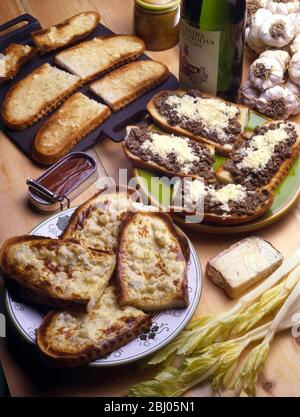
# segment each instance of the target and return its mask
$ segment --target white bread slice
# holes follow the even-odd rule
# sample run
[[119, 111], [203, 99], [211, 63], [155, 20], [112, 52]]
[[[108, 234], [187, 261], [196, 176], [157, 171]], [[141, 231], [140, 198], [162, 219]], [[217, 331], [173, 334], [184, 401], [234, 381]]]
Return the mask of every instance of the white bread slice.
[[50, 165], [58, 160], [66, 154], [83, 138], [90, 132], [97, 127], [107, 119], [111, 113], [108, 107], [89, 98], [80, 92], [73, 95], [65, 101], [58, 111], [53, 114], [40, 128], [34, 140], [33, 147], [33, 157], [39, 162], [46, 165]]
[[119, 110], [127, 105], [166, 80], [168, 78], [169, 72], [168, 68], [162, 63], [150, 60], [129, 63], [119, 68], [108, 74], [99, 80], [94, 82], [89, 86], [92, 92], [99, 96], [114, 112]]
[[[166, 130], [174, 134], [186, 136], [198, 141], [214, 146], [217, 152], [223, 155], [228, 155], [233, 149], [234, 144], [240, 137], [240, 135], [236, 135], [233, 143], [219, 144], [213, 137], [196, 135], [190, 131], [175, 124], [170, 124], [166, 118], [159, 112], [154, 102], [166, 93], [181, 98], [185, 96], [187, 92], [182, 90], [176, 90], [174, 91], [162, 91], [155, 95], [148, 103], [147, 108], [154, 121]], [[204, 116], [210, 118], [216, 128], [219, 122], [224, 115], [221, 111], [214, 114], [213, 109], [215, 105], [227, 105], [239, 111], [237, 119], [241, 126], [241, 133], [243, 133], [247, 124], [249, 117], [250, 109], [246, 106], [234, 103], [227, 102], [219, 97], [215, 97], [205, 93], [199, 92], [206, 101], [205, 106], [205, 112]], [[205, 119], [202, 120], [205, 126]], [[190, 107], [188, 104], [186, 108]]]
[[11, 79], [15, 77], [23, 65], [29, 61], [37, 52], [36, 48], [32, 47], [28, 45], [17, 44], [13, 43], [3, 50], [0, 56], [0, 81]]
[[[295, 161], [298, 157], [300, 153], [300, 136], [299, 127], [297, 124], [293, 124], [298, 135], [296, 142], [290, 147], [291, 151], [291, 156], [283, 161], [277, 171], [273, 176], [268, 182], [261, 185], [262, 188], [268, 189], [271, 193], [279, 185], [288, 174]], [[216, 176], [220, 183], [226, 184], [234, 182], [234, 179], [230, 171], [226, 169], [223, 164], [216, 172]], [[266, 140], [262, 142], [260, 147], [255, 146], [255, 153], [257, 156], [257, 165], [260, 161], [265, 160], [265, 156], [271, 158], [272, 154], [272, 149], [267, 149], [266, 145], [267, 141]], [[244, 147], [242, 146], [246, 144], [253, 138], [258, 135], [254, 132], [250, 133], [252, 134], [247, 134], [244, 139], [235, 150], [231, 153], [230, 158], [234, 157], [235, 153]], [[262, 125], [268, 128], [271, 125], [277, 125], [283, 126], [280, 124], [286, 125], [291, 122], [281, 121], [273, 121]], [[272, 139], [275, 145], [277, 139], [273, 136], [268, 143], [272, 144]], [[254, 170], [253, 166], [250, 170]]]
[[249, 289], [261, 281], [266, 278], [280, 266], [283, 260], [281, 253], [277, 250], [268, 242], [258, 237], [253, 236], [240, 241], [226, 249], [207, 262], [206, 271], [207, 275], [216, 285], [220, 286], [229, 297], [233, 299], [238, 298], [244, 294]]
[[73, 242], [34, 236], [18, 236], [7, 240], [2, 247], [0, 257], [0, 265], [5, 275], [7, 282], [16, 282], [33, 294], [33, 298], [40, 303], [51, 307], [68, 308], [82, 311], [86, 311], [103, 293], [115, 268], [115, 255], [90, 249]]
[[117, 242], [122, 213], [126, 212], [132, 204], [131, 197], [131, 193], [127, 190], [116, 192], [110, 192], [105, 190], [99, 192], [86, 202], [77, 208], [71, 217], [67, 227], [60, 238], [65, 239], [74, 239], [80, 241], [81, 244], [98, 250], [115, 251], [117, 247]]
[[151, 326], [151, 317], [143, 312], [133, 307], [119, 307], [117, 300], [117, 294], [116, 289], [110, 286], [105, 291], [102, 297], [97, 302], [94, 307], [88, 314], [80, 313], [74, 313], [66, 311], [48, 313], [37, 332], [36, 342], [39, 349], [43, 356], [53, 365], [57, 367], [74, 367], [83, 365], [100, 358], [118, 349], [141, 334], [145, 330]]
[[176, 308], [188, 307], [187, 272], [187, 264], [189, 260], [189, 245], [184, 235], [178, 233], [167, 213], [157, 212], [131, 212], [124, 214], [119, 233], [119, 244], [117, 258], [117, 274], [120, 291], [119, 301], [121, 306], [130, 305], [146, 311], [153, 311]]
[[91, 40], [83, 42], [59, 53], [55, 57], [55, 63], [66, 69], [72, 73], [81, 77], [84, 81], [88, 81], [110, 70], [127, 62], [133, 61], [143, 53], [145, 48], [143, 41], [135, 36], [129, 35], [113, 35], [109, 36], [98, 36]]
[[9, 127], [16, 130], [21, 130], [30, 126], [60, 104], [63, 100], [74, 92], [81, 84], [81, 78], [71, 74], [45, 63], [23, 79], [15, 84], [8, 92], [5, 97], [2, 106], [2, 117], [5, 124]]
[[52, 26], [48, 28], [39, 30], [31, 33], [31, 37], [35, 45], [42, 54], [71, 44], [80, 39], [89, 35], [97, 26], [100, 20], [100, 16], [97, 12], [87, 11], [71, 17], [61, 23]]

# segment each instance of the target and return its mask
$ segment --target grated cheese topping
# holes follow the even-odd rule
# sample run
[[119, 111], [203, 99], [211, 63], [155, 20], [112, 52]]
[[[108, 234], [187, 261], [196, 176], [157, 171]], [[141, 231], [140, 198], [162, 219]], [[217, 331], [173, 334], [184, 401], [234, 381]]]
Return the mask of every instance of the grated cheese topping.
[[255, 170], [261, 169], [265, 167], [272, 156], [274, 152], [275, 147], [282, 142], [284, 142], [289, 136], [287, 132], [281, 127], [274, 130], [268, 130], [265, 134], [259, 135], [254, 135], [250, 140], [250, 146], [241, 150], [242, 154], [244, 155], [243, 160], [239, 163], [237, 165], [238, 168], [247, 168]]
[[147, 140], [142, 144], [141, 149], [148, 149], [155, 154], [158, 154], [164, 158], [166, 158], [172, 153], [174, 153], [178, 162], [182, 165], [182, 173], [188, 173], [194, 162], [199, 162], [199, 157], [193, 153], [193, 149], [189, 145], [189, 139], [187, 138], [171, 135], [163, 135], [150, 132], [151, 140]]
[[194, 97], [187, 95], [180, 97], [176, 95], [170, 95], [166, 101], [167, 104], [174, 107], [179, 116], [199, 122], [203, 122], [204, 126], [208, 129], [217, 132], [219, 137], [225, 141], [228, 135], [224, 130], [229, 124], [229, 120], [237, 118], [240, 112], [237, 106], [233, 105], [229, 105], [223, 101], [212, 98]]

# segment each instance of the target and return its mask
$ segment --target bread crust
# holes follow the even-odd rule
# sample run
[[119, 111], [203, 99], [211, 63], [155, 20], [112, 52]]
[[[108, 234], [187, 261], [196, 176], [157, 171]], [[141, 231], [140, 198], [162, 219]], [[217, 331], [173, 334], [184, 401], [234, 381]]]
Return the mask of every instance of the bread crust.
[[[100, 14], [96, 12], [92, 11], [88, 11], [86, 12], [77, 14], [56, 25], [54, 25], [48, 28], [35, 31], [30, 34], [33, 42], [36, 46], [41, 54], [44, 54], [51, 51], [70, 45], [74, 44], [78, 40], [80, 40], [84, 38], [94, 31], [100, 21]], [[61, 29], [70, 24], [74, 18], [75, 18], [83, 14], [86, 15], [93, 15], [95, 18], [95, 22], [90, 28], [90, 29], [81, 34], [72, 36], [69, 41], [62, 43], [57, 44], [49, 43], [45, 40], [44, 41], [39, 39], [39, 35], [48, 34], [52, 28]]]
[[[279, 169], [272, 178], [269, 183], [259, 188], [261, 189], [267, 189], [270, 193], [273, 192], [284, 179], [288, 174], [293, 165], [297, 159], [300, 153], [300, 139], [299, 135], [297, 140], [291, 148], [291, 157], [285, 160], [281, 165]], [[216, 176], [220, 183], [226, 184], [234, 182], [231, 173], [225, 169], [223, 165], [216, 170]], [[250, 136], [248, 135], [244, 135], [245, 140], [248, 140]], [[266, 126], [275, 122], [270, 122], [263, 125]]]
[[[138, 61], [134, 62], [131, 62], [125, 65], [108, 74], [100, 80], [96, 81], [89, 85], [91, 91], [98, 95], [98, 96], [104, 100], [107, 105], [115, 112], [127, 106], [127, 105], [143, 95], [147, 92], [151, 90], [158, 85], [162, 83], [167, 79], [169, 75], [169, 71], [167, 66], [159, 62], [153, 61]], [[125, 74], [125, 82], [126, 80], [126, 75], [131, 71], [133, 72], [137, 70], [139, 66], [143, 65], [148, 62], [152, 64], [155, 62], [160, 65], [163, 70], [162, 74], [158, 75], [153, 73], [151, 77], [149, 77], [147, 81], [139, 82], [137, 77], [136, 82], [135, 88], [127, 92], [127, 95], [120, 98], [112, 103], [110, 103], [108, 99], [107, 101], [105, 96], [101, 95], [96, 92], [97, 84], [105, 81], [116, 80], [118, 77], [122, 79]]]
[[139, 317], [134, 317], [131, 321], [130, 325], [123, 327], [115, 337], [102, 340], [101, 342], [87, 348], [80, 349], [74, 354], [69, 353], [53, 349], [47, 342], [47, 334], [52, 322], [58, 313], [54, 311], [47, 314], [37, 332], [36, 341], [38, 348], [43, 357], [52, 365], [56, 367], [76, 367], [84, 365], [92, 361], [100, 358], [123, 346], [135, 338], [151, 326], [152, 321], [150, 316], [144, 313]]
[[123, 214], [119, 232], [118, 242], [117, 263], [117, 274], [116, 274], [118, 286], [120, 290], [119, 295], [119, 302], [121, 306], [131, 305], [143, 309], [131, 302], [127, 302], [127, 292], [124, 283], [122, 260], [123, 252], [124, 254], [123, 242], [125, 239], [127, 228], [136, 215], [146, 215], [154, 218], [157, 217], [163, 220], [170, 234], [174, 236], [178, 242], [186, 263], [184, 275], [181, 284], [180, 293], [178, 293], [176, 298], [168, 305], [163, 304], [163, 307], [159, 305], [151, 307], [151, 311], [165, 309], [182, 308], [186, 308], [189, 302], [188, 293], [188, 286], [187, 267], [190, 257], [190, 250], [188, 242], [184, 234], [182, 233], [178, 233], [178, 229], [175, 227], [171, 218], [167, 213], [157, 212], [146, 212], [138, 213], [128, 212]]
[[[3, 277], [8, 285], [10, 282], [17, 283], [16, 288], [19, 292], [22, 291], [22, 287], [26, 287], [22, 296], [29, 300], [39, 304], [62, 309], [71, 309], [75, 311], [81, 311], [85, 312], [89, 306], [90, 298], [85, 298], [74, 295], [72, 297], [66, 296], [57, 296], [50, 294], [45, 284], [45, 288], [39, 288], [31, 283], [29, 279], [24, 279], [20, 275], [16, 276], [10, 263], [9, 258], [9, 251], [11, 246], [28, 242], [52, 243], [58, 240], [40, 236], [30, 235], [22, 235], [13, 237], [5, 241], [0, 251], [0, 266], [3, 273]], [[94, 249], [88, 249], [92, 251], [96, 254], [103, 253], [105, 252]], [[70, 242], [78, 244], [77, 242], [69, 240]]]
[[56, 99], [44, 103], [44, 104], [37, 113], [37, 114], [30, 118], [26, 120], [16, 122], [13, 118], [11, 118], [9, 113], [8, 104], [15, 91], [30, 78], [31, 78], [43, 71], [45, 64], [38, 68], [26, 77], [17, 83], [9, 90], [4, 99], [1, 110], [1, 114], [4, 124], [8, 127], [14, 130], [22, 130], [28, 128], [42, 118], [51, 111], [53, 110], [67, 98], [75, 92], [82, 84], [82, 80], [78, 78], [77, 82], [75, 83], [62, 93], [56, 97]]
[[[101, 70], [96, 71], [92, 74], [88, 76], [83, 79], [83, 84], [94, 80], [95, 78], [121, 66], [127, 63], [135, 60], [144, 53], [145, 49], [145, 45], [143, 41], [139, 38], [132, 35], [101, 35], [94, 38], [100, 39], [115, 38], [127, 36], [136, 41], [140, 46], [140, 50], [136, 52], [131, 52], [123, 55], [122, 58], [116, 60], [107, 65], [103, 66]], [[56, 64], [65, 68], [64, 63], [60, 59], [60, 54], [61, 54], [67, 51], [74, 51], [83, 44], [78, 44], [59, 53], [55, 57], [55, 62]], [[70, 71], [72, 74], [72, 70], [67, 70]], [[85, 41], [88, 42], [90, 41]]]
[[16, 46], [20, 46], [17, 44], [11, 44], [3, 51], [1, 52], [5, 55], [7, 55], [11, 53], [16, 53], [18, 56], [18, 58], [14, 68], [11, 68], [10, 72], [4, 77], [0, 77], [0, 82], [10, 80], [14, 78], [18, 73], [24, 64], [31, 60], [36, 53], [37, 53], [37, 49], [33, 47], [31, 47], [30, 52], [25, 55], [19, 54], [17, 50], [15, 52]]
[[[35, 160], [42, 164], [46, 165], [50, 165], [56, 162], [65, 155], [78, 143], [88, 134], [95, 129], [100, 125], [109, 117], [111, 113], [110, 109], [106, 106], [101, 113], [96, 116], [88, 125], [78, 127], [77, 132], [67, 138], [64, 142], [63, 148], [60, 148], [60, 142], [56, 152], [49, 154], [46, 153], [41, 140], [44, 134], [48, 129], [51, 130], [51, 125], [59, 120], [60, 116], [58, 112], [55, 113], [42, 125], [33, 141], [32, 150], [32, 155]], [[71, 99], [75, 96], [71, 96], [63, 105], [64, 106], [68, 105], [68, 100], [73, 100]]]
[[[202, 136], [192, 134], [191, 132], [178, 126], [171, 126], [167, 121], [157, 110], [155, 106], [155, 99], [165, 92], [183, 96], [186, 92], [183, 90], [175, 90], [173, 91], [162, 91], [156, 94], [149, 102], [147, 106], [147, 109], [154, 121], [164, 129], [172, 133], [188, 137], [197, 141], [203, 143], [214, 146], [216, 151], [220, 154], [227, 156], [231, 152], [233, 148], [233, 144], [229, 146], [225, 146], [212, 141]], [[249, 118], [250, 109], [247, 106], [239, 104], [227, 102], [219, 98], [218, 100], [237, 106], [240, 110], [244, 109], [247, 113]], [[204, 97], [217, 99], [216, 97], [206, 93], [201, 93]], [[238, 140], [240, 135], [235, 139]]]

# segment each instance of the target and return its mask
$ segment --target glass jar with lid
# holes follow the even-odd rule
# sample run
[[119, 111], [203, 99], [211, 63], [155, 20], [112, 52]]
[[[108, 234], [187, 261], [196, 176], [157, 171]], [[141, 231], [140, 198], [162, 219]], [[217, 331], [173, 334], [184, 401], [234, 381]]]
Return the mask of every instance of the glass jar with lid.
[[134, 33], [139, 37], [144, 40], [147, 50], [156, 51], [160, 51], [171, 48], [177, 44], [179, 39], [180, 2], [180, 0], [135, 0], [134, 9]]

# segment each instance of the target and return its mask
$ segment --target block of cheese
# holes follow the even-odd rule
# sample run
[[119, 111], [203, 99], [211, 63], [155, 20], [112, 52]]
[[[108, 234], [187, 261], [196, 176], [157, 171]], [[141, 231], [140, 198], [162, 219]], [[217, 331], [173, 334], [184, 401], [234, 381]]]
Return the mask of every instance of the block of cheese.
[[206, 270], [207, 276], [216, 284], [221, 287], [228, 296], [233, 299], [240, 297], [244, 293], [251, 287], [267, 277], [280, 266], [283, 260], [281, 253], [277, 250], [268, 242], [258, 237], [250, 237], [240, 241], [223, 251], [213, 258], [207, 263]]

